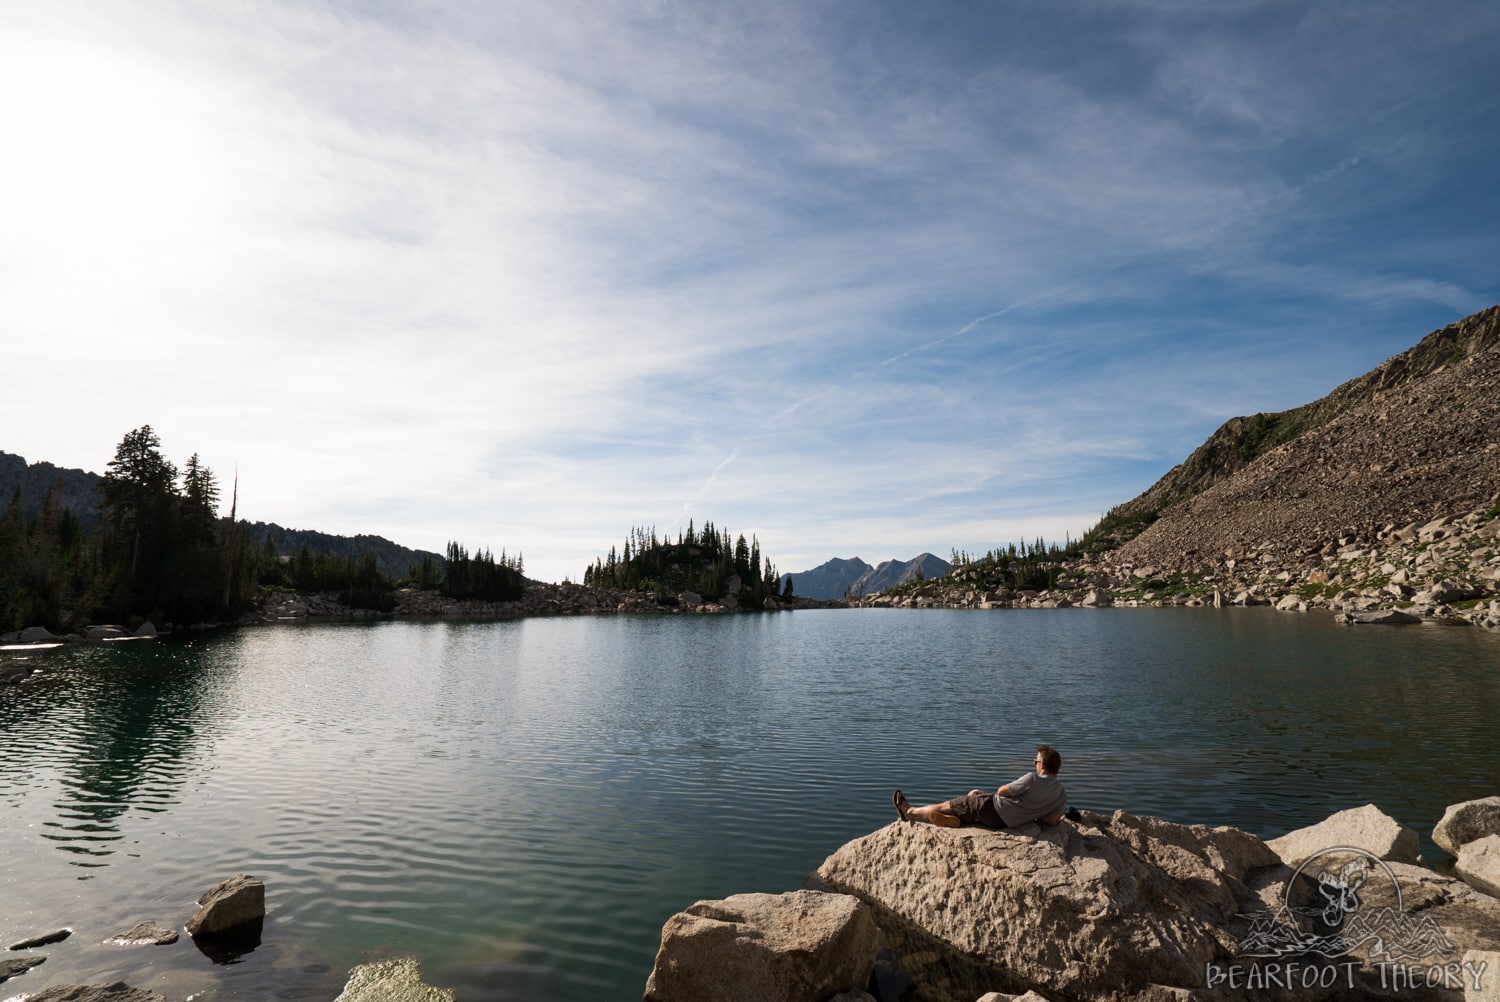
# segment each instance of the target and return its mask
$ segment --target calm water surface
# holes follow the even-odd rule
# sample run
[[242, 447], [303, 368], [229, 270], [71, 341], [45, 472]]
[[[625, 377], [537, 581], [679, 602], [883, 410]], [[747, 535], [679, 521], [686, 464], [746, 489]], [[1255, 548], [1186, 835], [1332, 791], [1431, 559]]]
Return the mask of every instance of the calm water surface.
[[[1003, 783], [1026, 771], [1039, 740], [1059, 746], [1073, 805], [1245, 828], [1268, 838], [1371, 801], [1425, 835], [1448, 803], [1500, 792], [1500, 637], [1473, 629], [1338, 627], [1327, 618], [1255, 610], [813, 611], [764, 616], [575, 618], [472, 624], [406, 622], [249, 629], [196, 640], [84, 646], [31, 657], [47, 674], [29, 686], [0, 688], [0, 938], [4, 944], [65, 925], [76, 931], [41, 967], [0, 987], [0, 999], [59, 983], [124, 979], [176, 999], [334, 999], [354, 964], [393, 953], [418, 953], [427, 982], [457, 989], [459, 999], [639, 999], [666, 917], [697, 899], [753, 890], [789, 891], [839, 845], [890, 821], [889, 791], [898, 784], [918, 803]], [[181, 927], [203, 889], [240, 871], [266, 882], [269, 910], [260, 947], [229, 964], [214, 964], [186, 939], [170, 947], [117, 949], [100, 942], [146, 918]]]

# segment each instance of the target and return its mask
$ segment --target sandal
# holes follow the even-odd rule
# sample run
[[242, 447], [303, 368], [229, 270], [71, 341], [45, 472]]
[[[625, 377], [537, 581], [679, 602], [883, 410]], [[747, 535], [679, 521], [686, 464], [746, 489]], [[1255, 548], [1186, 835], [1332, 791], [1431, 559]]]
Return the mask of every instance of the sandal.
[[903, 792], [898, 789], [893, 794], [893, 803], [901, 821], [910, 821], [909, 813], [911, 808], [909, 803]]

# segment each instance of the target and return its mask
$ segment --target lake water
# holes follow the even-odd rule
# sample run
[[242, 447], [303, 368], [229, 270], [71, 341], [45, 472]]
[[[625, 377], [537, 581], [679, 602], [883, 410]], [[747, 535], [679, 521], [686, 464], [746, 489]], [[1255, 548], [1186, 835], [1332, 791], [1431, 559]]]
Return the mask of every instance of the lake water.
[[[697, 899], [794, 888], [842, 843], [890, 822], [893, 786], [922, 803], [1015, 779], [1043, 740], [1061, 749], [1071, 803], [1094, 810], [1126, 809], [1188, 823], [1233, 824], [1269, 838], [1369, 801], [1426, 835], [1447, 804], [1500, 792], [1500, 636], [1462, 627], [1337, 627], [1327, 616], [1188, 609], [979, 611], [833, 610], [744, 616], [533, 619], [498, 623], [376, 623], [253, 628], [194, 639], [76, 647], [31, 656], [47, 673], [26, 687], [0, 687], [0, 945], [66, 925], [76, 931], [41, 967], [0, 987], [0, 999], [59, 983], [123, 979], [174, 999], [334, 999], [355, 964], [392, 953], [417, 953], [428, 983], [457, 989], [459, 1000], [640, 999], [665, 919]], [[268, 910], [260, 947], [228, 964], [214, 964], [190, 943], [120, 949], [100, 942], [147, 918], [180, 928], [207, 887], [240, 871], [266, 882]]]

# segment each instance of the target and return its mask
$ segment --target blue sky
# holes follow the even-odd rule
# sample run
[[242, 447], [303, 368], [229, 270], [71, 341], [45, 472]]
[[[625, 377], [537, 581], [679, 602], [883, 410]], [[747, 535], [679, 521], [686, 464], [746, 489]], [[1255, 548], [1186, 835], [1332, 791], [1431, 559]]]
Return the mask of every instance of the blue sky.
[[858, 554], [871, 562], [1081, 533], [1113, 505], [1140, 493], [1231, 416], [1300, 405], [1500, 295], [1500, 6], [1489, 2], [654, 3], [20, 1], [0, 7], [0, 270], [5, 379], [0, 401], [0, 450], [101, 472], [125, 431], [151, 423], [174, 462], [197, 452], [227, 487], [238, 470], [241, 517], [442, 549], [449, 539], [524, 555], [533, 577], [573, 580], [637, 524], [672, 534], [690, 518], [754, 535], [783, 572]]

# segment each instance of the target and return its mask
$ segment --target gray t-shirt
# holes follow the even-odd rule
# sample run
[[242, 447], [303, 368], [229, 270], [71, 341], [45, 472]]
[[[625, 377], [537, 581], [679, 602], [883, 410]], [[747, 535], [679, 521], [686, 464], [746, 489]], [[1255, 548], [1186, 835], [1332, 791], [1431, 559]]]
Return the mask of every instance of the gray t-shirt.
[[1007, 827], [1014, 827], [1040, 818], [1055, 812], [1064, 812], [1067, 803], [1065, 791], [1058, 778], [1043, 776], [1031, 772], [1006, 785], [1011, 796], [1003, 797], [997, 793], [993, 798], [994, 806]]

